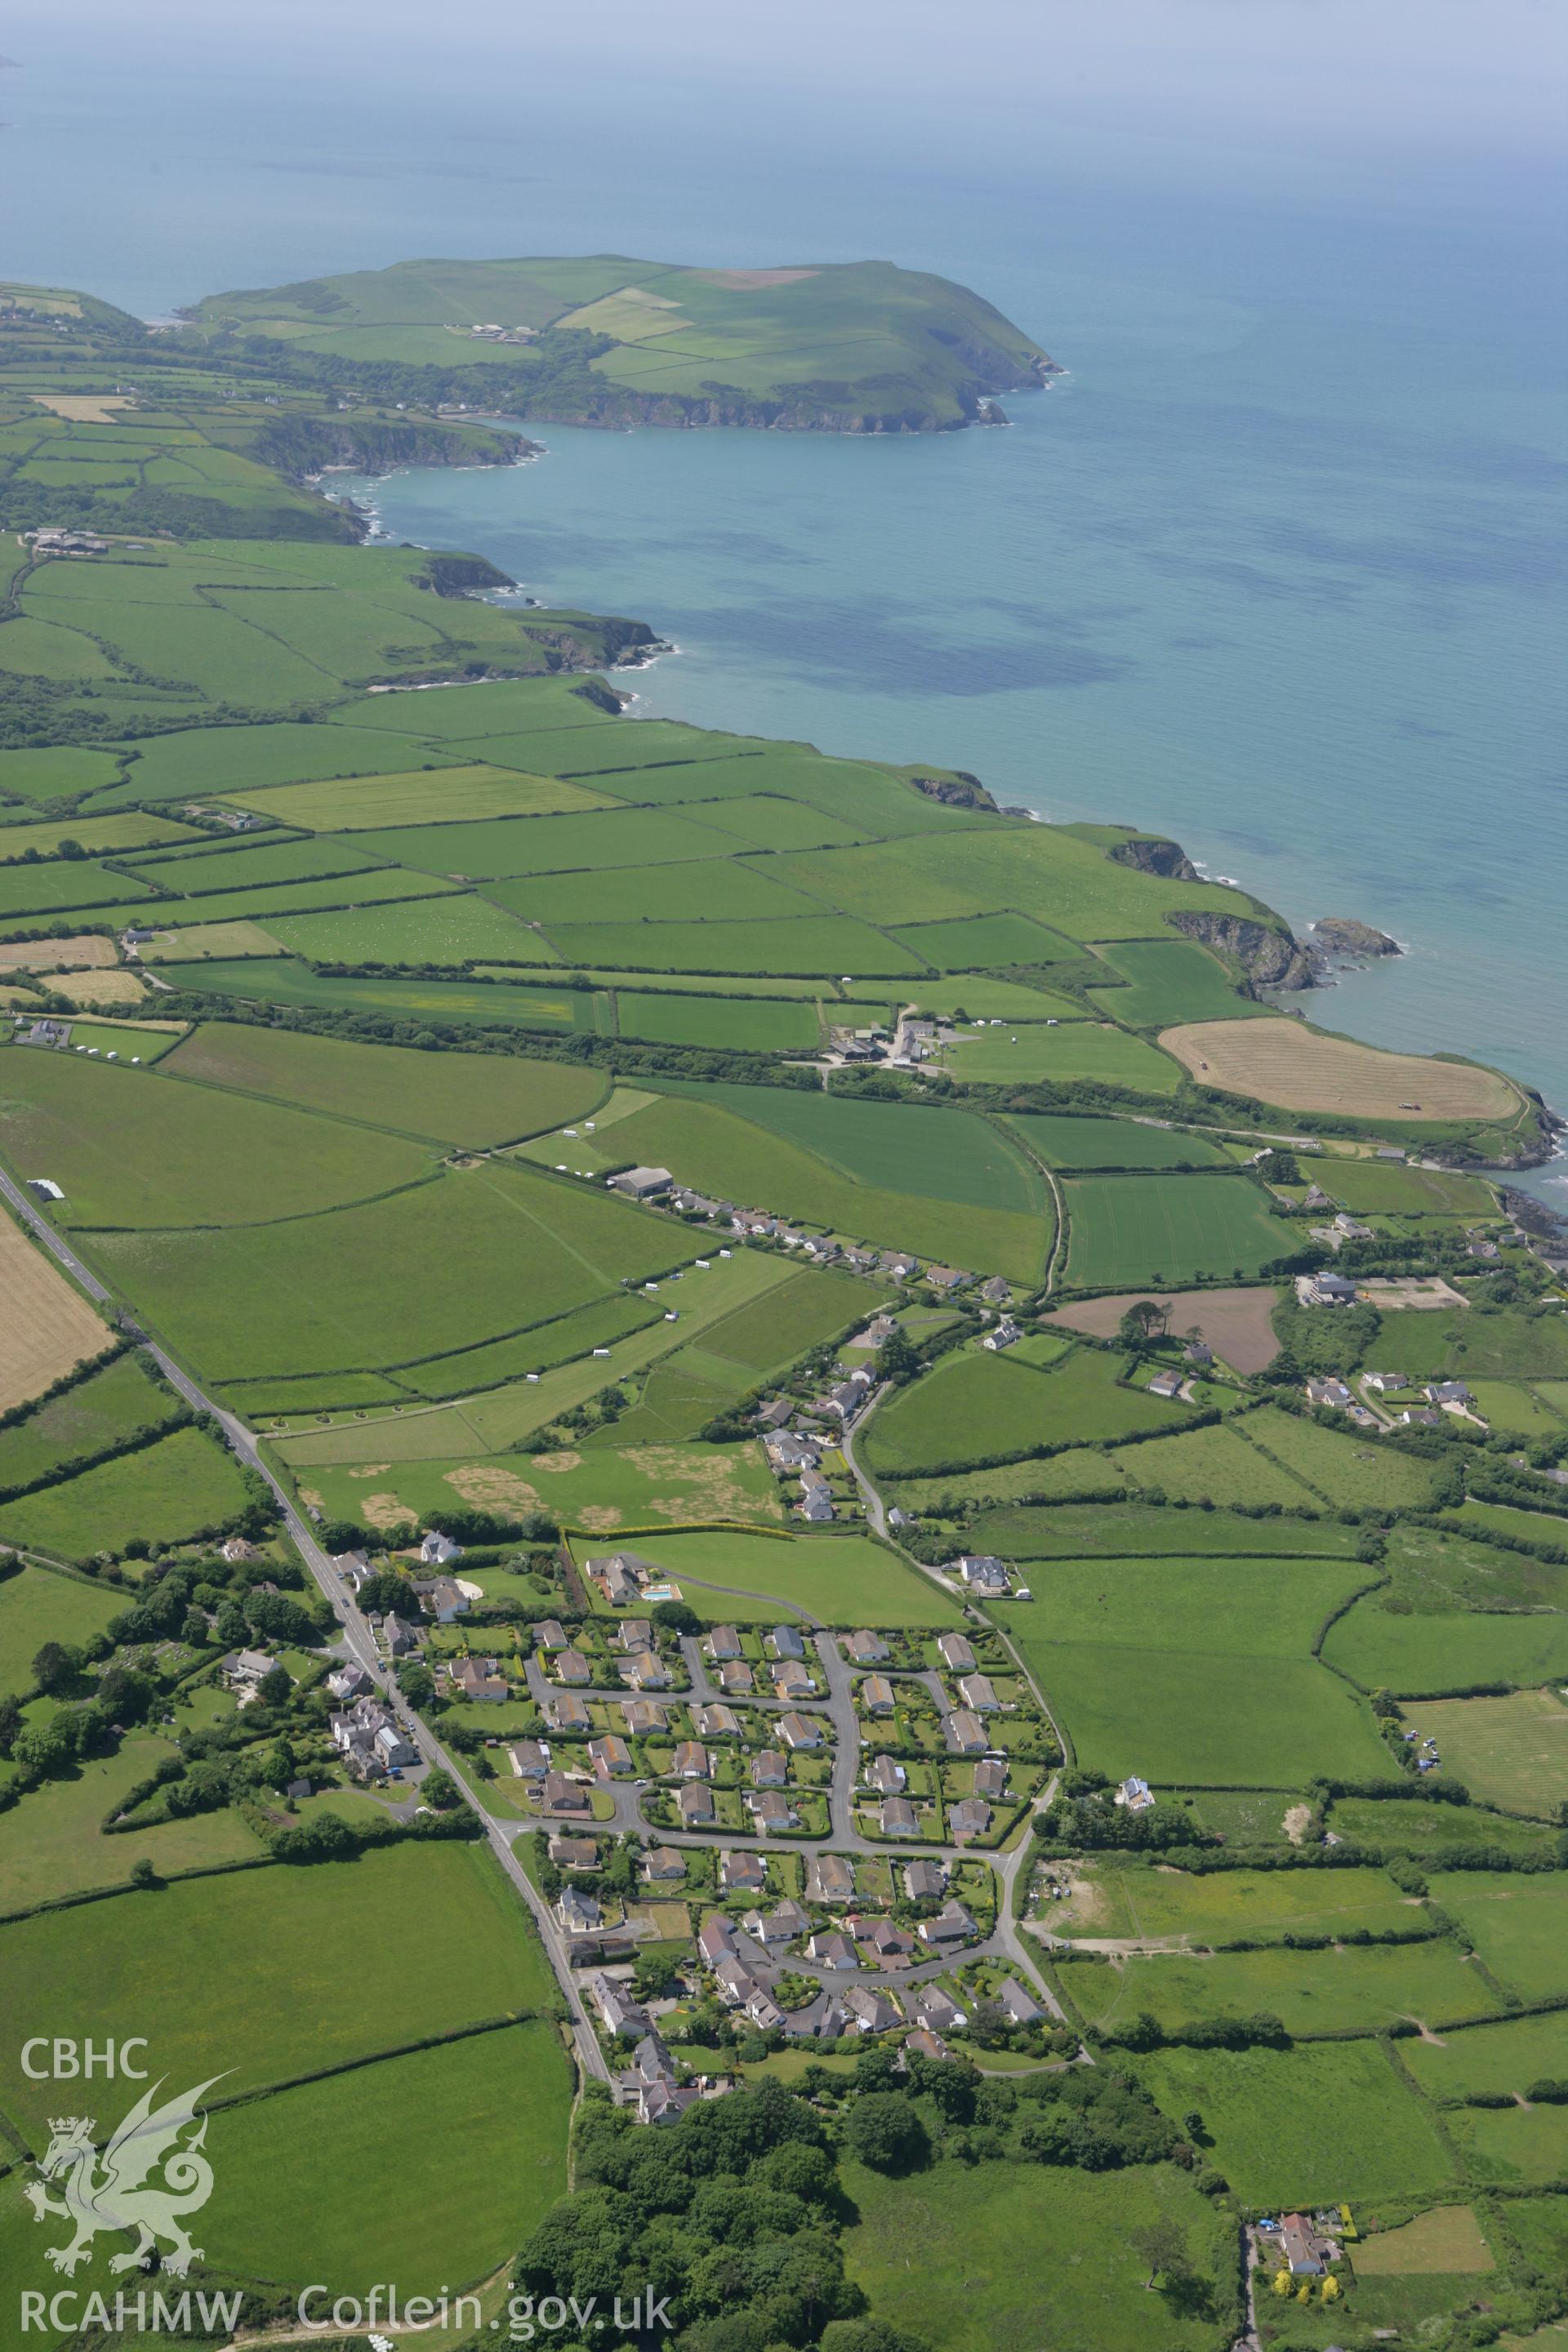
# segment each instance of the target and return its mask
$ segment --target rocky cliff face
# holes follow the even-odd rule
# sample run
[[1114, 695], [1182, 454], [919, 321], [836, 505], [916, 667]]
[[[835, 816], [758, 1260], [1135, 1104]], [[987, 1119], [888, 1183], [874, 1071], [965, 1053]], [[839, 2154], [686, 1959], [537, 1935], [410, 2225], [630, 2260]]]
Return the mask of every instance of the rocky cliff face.
[[1252, 985], [1295, 991], [1318, 985], [1321, 961], [1313, 950], [1297, 940], [1287, 928], [1275, 929], [1247, 917], [1184, 909], [1172, 912], [1167, 919], [1173, 928], [1202, 943], [1234, 957], [1243, 966]]
[[951, 777], [929, 777], [914, 773], [910, 779], [917, 790], [944, 805], [998, 813], [994, 797], [978, 779], [966, 772], [956, 772]]
[[1152, 875], [1186, 881], [1199, 881], [1201, 877], [1179, 844], [1168, 838], [1147, 836], [1135, 836], [1114, 845], [1108, 854], [1115, 861]]
[[1344, 957], [1380, 957], [1402, 954], [1403, 950], [1394, 939], [1355, 918], [1320, 918], [1311, 927], [1314, 944], [1330, 954]]
[[302, 480], [331, 467], [378, 475], [402, 467], [472, 467], [510, 464], [539, 452], [540, 446], [515, 433], [487, 430], [481, 435], [433, 424], [380, 422], [349, 417], [285, 417], [268, 425], [258, 436], [250, 454], [290, 479]]

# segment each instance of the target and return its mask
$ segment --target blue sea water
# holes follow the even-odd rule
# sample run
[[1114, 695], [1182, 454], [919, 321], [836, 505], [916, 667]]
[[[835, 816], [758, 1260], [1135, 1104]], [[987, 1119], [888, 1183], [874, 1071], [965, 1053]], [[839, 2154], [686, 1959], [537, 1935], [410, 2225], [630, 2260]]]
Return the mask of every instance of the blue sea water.
[[[644, 617], [680, 648], [636, 678], [641, 709], [859, 754], [955, 764], [1050, 817], [1110, 816], [1159, 828], [1303, 924], [1321, 914], [1358, 914], [1405, 943], [1405, 958], [1342, 979], [1314, 1017], [1384, 1044], [1458, 1051], [1504, 1065], [1568, 1110], [1562, 908], [1568, 857], [1563, 771], [1564, 408], [1561, 212], [1533, 164], [1360, 170], [1340, 157], [1205, 154], [1079, 131], [1054, 141], [839, 139], [831, 108], [788, 145], [741, 147], [735, 124], [690, 89], [655, 109], [608, 71], [593, 129], [566, 85], [534, 90], [525, 119], [482, 79], [311, 90], [195, 60], [174, 90], [131, 53], [82, 64], [38, 37], [26, 75], [6, 77], [0, 168], [11, 185], [12, 269], [93, 288], [147, 314], [203, 291], [429, 253], [618, 250], [725, 264], [889, 255], [970, 282], [1041, 339], [1068, 371], [1051, 392], [1009, 398], [1010, 429], [882, 441], [728, 432], [607, 434], [537, 426], [546, 456], [502, 473], [401, 475], [372, 493], [388, 531], [487, 552], [542, 599]], [[58, 134], [67, 117], [88, 135], [65, 163]]]

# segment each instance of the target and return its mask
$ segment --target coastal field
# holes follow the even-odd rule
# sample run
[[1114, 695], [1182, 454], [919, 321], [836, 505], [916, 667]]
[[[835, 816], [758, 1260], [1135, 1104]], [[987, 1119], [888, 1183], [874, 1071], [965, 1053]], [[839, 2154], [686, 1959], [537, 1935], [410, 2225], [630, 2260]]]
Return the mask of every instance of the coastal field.
[[1391, 1054], [1285, 1019], [1241, 1024], [1228, 1017], [1165, 1028], [1158, 1042], [1193, 1074], [1224, 1089], [1297, 1110], [1327, 1111], [1384, 1121], [1510, 1118], [1518, 1108], [1518, 1091], [1502, 1076], [1478, 1066]]

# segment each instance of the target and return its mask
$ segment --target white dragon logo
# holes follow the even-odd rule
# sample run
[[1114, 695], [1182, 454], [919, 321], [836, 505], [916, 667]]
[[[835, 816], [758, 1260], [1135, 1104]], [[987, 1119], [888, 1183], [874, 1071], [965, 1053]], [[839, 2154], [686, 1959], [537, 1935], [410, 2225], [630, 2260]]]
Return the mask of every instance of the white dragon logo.
[[[120, 2123], [100, 2155], [93, 2143], [95, 2120], [84, 2117], [50, 2118], [51, 2141], [37, 2167], [41, 2177], [24, 2189], [38, 2222], [58, 2214], [75, 2225], [69, 2244], [45, 2249], [47, 2261], [68, 2276], [91, 2257], [93, 2238], [100, 2231], [137, 2231], [139, 2242], [132, 2251], [110, 2258], [111, 2273], [149, 2266], [163, 2240], [170, 2243], [161, 2266], [174, 2275], [184, 2275], [204, 2250], [192, 2244], [184, 2218], [200, 2210], [213, 2190], [214, 2172], [203, 2150], [207, 2122], [199, 2104], [219, 2075], [154, 2108], [162, 2081], [152, 2085]], [[44, 2183], [60, 2181], [63, 2197], [49, 2197]], [[199, 2126], [183, 2147], [178, 2136], [194, 2123]]]

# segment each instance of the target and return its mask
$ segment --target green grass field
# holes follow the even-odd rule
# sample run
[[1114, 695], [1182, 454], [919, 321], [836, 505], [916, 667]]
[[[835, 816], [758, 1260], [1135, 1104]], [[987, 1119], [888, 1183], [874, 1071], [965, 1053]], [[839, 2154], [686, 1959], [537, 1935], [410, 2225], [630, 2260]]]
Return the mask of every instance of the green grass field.
[[1358, 2042], [1295, 2051], [1201, 2052], [1179, 2049], [1163, 2052], [1142, 2063], [1139, 2072], [1160, 2104], [1173, 2118], [1196, 2106], [1215, 2144], [1208, 2159], [1224, 2171], [1238, 2199], [1264, 2210], [1348, 2200], [1374, 2210], [1380, 2200], [1438, 2196], [1455, 2179], [1455, 2167], [1426, 2110], [1403, 2086], [1376, 2043]]
[[1559, 2011], [1474, 2028], [1438, 2042], [1413, 2042], [1401, 2051], [1404, 2063], [1422, 2087], [1439, 2099], [1464, 2097], [1473, 2093], [1525, 2095], [1533, 2082], [1544, 2079], [1568, 2079], [1568, 2012]]
[[1568, 1878], [1563, 1873], [1535, 1874], [1458, 1872], [1434, 1874], [1430, 1882], [1433, 1898], [1460, 1922], [1479, 1958], [1509, 1991], [1527, 2001], [1542, 2000], [1568, 1993], [1568, 1961], [1562, 1937], [1563, 1906]]
[[36, 1410], [23, 1423], [0, 1432], [0, 1490], [15, 1489], [46, 1475], [65, 1461], [96, 1453], [164, 1420], [181, 1408], [181, 1400], [149, 1378], [140, 1353], [126, 1354]]
[[1168, 1439], [1123, 1449], [1110, 1457], [1118, 1475], [1134, 1487], [1158, 1488], [1171, 1498], [1198, 1503], [1207, 1500], [1216, 1505], [1279, 1505], [1283, 1512], [1300, 1507], [1322, 1510], [1321, 1501], [1299, 1478], [1261, 1454], [1244, 1435], [1245, 1421], [1237, 1425], [1211, 1425]]
[[511, 915], [476, 894], [458, 894], [388, 906], [364, 906], [331, 913], [268, 916], [268, 928], [289, 953], [314, 963], [462, 966], [488, 958], [524, 964], [549, 964], [556, 960], [547, 943]]
[[1405, 1309], [1384, 1314], [1376, 1346], [1378, 1369], [1404, 1370], [1415, 1381], [1448, 1377], [1512, 1380], [1561, 1379], [1568, 1376], [1568, 1318], [1556, 1310], [1506, 1308], [1479, 1316], [1466, 1308], [1447, 1310]]
[[1087, 1891], [1038, 1914], [1054, 1934], [1090, 1937], [1179, 1938], [1203, 1945], [1245, 1938], [1276, 1939], [1290, 1929], [1333, 1936], [1359, 1927], [1381, 1932], [1414, 1924], [1408, 1900], [1384, 1871], [1375, 1868], [1314, 1871], [1231, 1871], [1200, 1874], [1109, 1861], [1077, 1872]]
[[[956, 973], [1013, 968], [1023, 970], [1076, 959], [1079, 951], [1074, 943], [1024, 915], [1010, 912], [905, 927], [895, 935], [941, 973]], [[1074, 1005], [1070, 1012], [1081, 1018], [1081, 1008]]]
[[1555, 1832], [1542, 1824], [1475, 1807], [1404, 1801], [1395, 1796], [1386, 1800], [1346, 1798], [1333, 1801], [1331, 1824], [1340, 1836], [1392, 1853], [1406, 1853], [1427, 1859], [1440, 1868], [1444, 1853], [1457, 1844], [1495, 1844], [1509, 1853], [1556, 1858]]
[[613, 964], [629, 970], [716, 972], [871, 977], [917, 975], [923, 968], [913, 954], [868, 925], [825, 913], [759, 922], [715, 918], [711, 920], [550, 920], [546, 930], [562, 960], [574, 967]]
[[447, 1052], [430, 1053], [233, 1024], [205, 1023], [178, 1047], [162, 1074], [279, 1100], [344, 1118], [474, 1149], [489, 1148], [590, 1115], [608, 1096], [608, 1083], [595, 1072], [551, 1062]]
[[621, 992], [616, 996], [616, 1027], [621, 1036], [675, 1045], [694, 1045], [757, 1053], [805, 1053], [816, 1049], [822, 1034], [815, 1004], [798, 1001], [769, 1002], [734, 998]]
[[1077, 1349], [1056, 1367], [1040, 1370], [1001, 1355], [966, 1349], [942, 1359], [933, 1370], [881, 1403], [868, 1425], [863, 1443], [867, 1466], [876, 1474], [916, 1475], [942, 1464], [961, 1465], [1042, 1445], [1120, 1439], [1140, 1430], [1181, 1423], [1187, 1408], [1117, 1383], [1124, 1360], [1106, 1350]]
[[89, 1889], [124, 1885], [134, 1860], [144, 1857], [164, 1876], [180, 1871], [261, 1856], [262, 1847], [239, 1813], [230, 1809], [174, 1820], [132, 1834], [105, 1835], [101, 1824], [106, 1815], [169, 1754], [167, 1741], [140, 1734], [128, 1736], [111, 1755], [80, 1763], [68, 1777], [47, 1780], [0, 1818], [0, 1915]]
[[1173, 1095], [1181, 1082], [1181, 1071], [1170, 1058], [1138, 1036], [1100, 1023], [1078, 1020], [1052, 1028], [1037, 1024], [966, 1033], [942, 1054], [942, 1066], [957, 1080], [990, 1085], [1027, 1084], [1044, 1080], [1064, 1085], [1086, 1081], [1127, 1087], [1143, 1095]]
[[[369, 1526], [403, 1515], [439, 1517], [441, 1506], [458, 1500], [518, 1516], [541, 1507], [581, 1531], [579, 1549], [592, 1549], [617, 1527], [653, 1527], [729, 1518], [773, 1525], [782, 1516], [773, 1475], [755, 1442], [729, 1445], [602, 1446], [582, 1453], [569, 1447], [552, 1454], [495, 1461], [438, 1460], [378, 1465], [372, 1476], [363, 1467], [321, 1467], [303, 1475], [330, 1516], [364, 1519]], [[491, 1571], [480, 1569], [476, 1578], [485, 1583]]]
[[1386, 1447], [1377, 1439], [1321, 1429], [1310, 1420], [1268, 1407], [1247, 1415], [1238, 1425], [1248, 1443], [1302, 1481], [1324, 1506], [1370, 1506], [1393, 1510], [1403, 1507], [1424, 1508], [1429, 1504], [1437, 1470], [1432, 1465]]
[[1124, 985], [1109, 985], [1089, 991], [1103, 1013], [1134, 1029], [1158, 1029], [1179, 1023], [1241, 1017], [1271, 1010], [1243, 998], [1218, 959], [1194, 940], [1171, 940], [1117, 943], [1099, 950], [1101, 959]]
[[[226, 2271], [298, 2287], [324, 2281], [332, 2293], [364, 2294], [378, 2282], [396, 2280], [401, 2299], [486, 2279], [533, 2229], [566, 2187], [566, 2142], [573, 2092], [570, 2064], [552, 2024], [542, 2021], [378, 2062], [343, 2077], [299, 2087], [214, 2116], [208, 2132], [216, 2185], [202, 2222], [208, 2263]], [[383, 2168], [388, 2148], [400, 2149], [399, 2183], [418, 2206], [416, 2231], [404, 2196], [389, 2196]]]
[[[552, 931], [561, 926], [644, 925], [654, 934], [672, 925], [689, 928], [700, 944], [712, 918], [732, 934], [739, 924], [818, 921], [823, 911], [816, 902], [760, 871], [757, 861], [721, 856], [731, 845], [714, 837], [706, 859], [672, 864], [595, 864], [586, 870], [522, 875], [489, 883], [486, 897], [526, 920], [539, 922]], [[637, 817], [661, 816], [670, 824], [679, 822], [665, 812], [626, 812], [631, 830]], [[700, 945], [692, 962], [697, 969], [714, 961]]]
[[1475, 1220], [1496, 1216], [1496, 1201], [1490, 1186], [1479, 1179], [1449, 1170], [1415, 1168], [1375, 1161], [1336, 1160], [1327, 1164], [1314, 1160], [1311, 1173], [1337, 1205], [1357, 1214], [1437, 1215]]
[[[0, 1927], [0, 1979], [18, 2044], [0, 2056], [0, 2102], [26, 2131], [42, 2133], [59, 2091], [23, 2075], [17, 2051], [24, 2032], [116, 2035], [131, 1991], [154, 2067], [183, 2084], [226, 2073], [226, 2093], [248, 2090], [469, 2021], [552, 2005], [553, 1990], [546, 1961], [516, 1895], [484, 1846], [412, 1843], [369, 1851], [354, 1863], [299, 1869], [282, 1865], [174, 1884], [154, 1894], [133, 1892], [87, 1910], [50, 1912]], [[356, 1958], [367, 1936], [395, 1940], [405, 1962], [395, 2020], [365, 1998]], [[125, 1839], [128, 1869], [136, 1845]]]
[[426, 793], [426, 823], [355, 835], [356, 844], [375, 855], [419, 869], [485, 882], [520, 876], [645, 867], [727, 857], [737, 846], [732, 840], [677, 813], [618, 807], [520, 819], [506, 816], [455, 823], [445, 817], [437, 796]]
[[101, 1550], [120, 1551], [132, 1536], [170, 1544], [231, 1519], [248, 1500], [237, 1463], [225, 1447], [201, 1431], [188, 1427], [76, 1477], [0, 1506], [0, 1540], [36, 1548], [68, 1559], [89, 1558]]
[[512, 1337], [410, 1366], [399, 1371], [395, 1391], [388, 1382], [388, 1393], [436, 1399], [464, 1395], [563, 1363], [627, 1334], [664, 1321], [665, 1308], [637, 1292], [603, 1298]]
[[1230, 1165], [1224, 1151], [1205, 1137], [1128, 1120], [1047, 1114], [1014, 1114], [1005, 1121], [1037, 1156], [1054, 1169], [1142, 1171], [1222, 1168]]
[[977, 1549], [1025, 1559], [1153, 1555], [1219, 1554], [1352, 1557], [1358, 1531], [1327, 1520], [1309, 1521], [1289, 1517], [1257, 1519], [1217, 1509], [1197, 1515], [1186, 1510], [1152, 1507], [1131, 1501], [1126, 1503], [1003, 1509], [989, 1515], [971, 1531]]
[[1172, 2032], [1207, 2019], [1245, 2017], [1260, 2011], [1279, 2016], [1293, 2037], [1353, 2030], [1376, 2031], [1412, 2015], [1436, 2030], [1495, 2011], [1497, 1999], [1450, 1943], [1442, 1939], [1403, 1947], [1300, 1951], [1281, 1948], [1244, 1953], [1134, 1955], [1117, 1966], [1071, 1971], [1067, 1982], [1084, 2015], [1101, 2027], [1125, 2025], [1146, 2011]]
[[250, 961], [174, 965], [171, 984], [246, 1001], [387, 1015], [424, 1024], [430, 1021], [464, 1026], [538, 1029], [553, 1034], [608, 1028], [609, 999], [595, 994], [542, 984], [511, 986], [498, 982], [321, 976], [292, 957], [269, 961], [264, 973]]
[[[153, 1323], [217, 1380], [409, 1363], [465, 1341], [476, 1343], [569, 1310], [632, 1279], [658, 1275], [689, 1252], [686, 1237], [665, 1222], [614, 1198], [508, 1163], [453, 1173], [358, 1207], [287, 1223], [227, 1230], [100, 1236], [99, 1259]], [[253, 1301], [249, 1315], [237, 1319], [232, 1303], [240, 1297]]]
[[1373, 1596], [1358, 1603], [1331, 1631], [1324, 1645], [1324, 1657], [1368, 1689], [1382, 1687], [1402, 1696], [1453, 1689], [1479, 1682], [1509, 1682], [1521, 1688], [1568, 1675], [1568, 1614], [1451, 1612], [1444, 1615], [1388, 1613]]
[[119, 1613], [123, 1601], [108, 1588], [100, 1588], [29, 1565], [0, 1579], [0, 1693], [18, 1693], [32, 1687], [31, 1659], [47, 1640], [76, 1644], [102, 1631], [110, 1618]]
[[0, 1150], [22, 1177], [47, 1176], [64, 1189], [63, 1215], [73, 1225], [115, 1228], [244, 1224], [300, 1215], [416, 1182], [432, 1168], [429, 1151], [413, 1143], [355, 1132], [327, 1119], [267, 1103], [167, 1085], [160, 1074], [47, 1051], [10, 1052], [0, 1075]]
[[1068, 1281], [1090, 1289], [1165, 1284], [1204, 1276], [1222, 1278], [1252, 1276], [1293, 1247], [1289, 1228], [1270, 1213], [1259, 1189], [1241, 1176], [1175, 1174], [1070, 1178], [1065, 1185], [1069, 1231]]
[[1409, 1710], [1409, 1718], [1423, 1735], [1436, 1738], [1446, 1769], [1479, 1800], [1540, 1819], [1555, 1820], [1559, 1804], [1568, 1801], [1568, 1706], [1552, 1691], [1521, 1691], [1509, 1696], [1422, 1702]]
[[1153, 2220], [1170, 2221], [1184, 2232], [1196, 2270], [1224, 2288], [1230, 2253], [1221, 2220], [1178, 2168], [1165, 2165], [1100, 2174], [1026, 2163], [970, 2167], [945, 2159], [907, 2178], [889, 2178], [846, 2158], [840, 2168], [855, 2217], [845, 2240], [846, 2267], [888, 2324], [915, 2331], [938, 2352], [1016, 2352], [1045, 2344], [1093, 2347], [1095, 2352], [1142, 2352], [1154, 2329], [1163, 2352], [1206, 2352], [1215, 2339], [1213, 2321], [1179, 2317], [1163, 2296], [1150, 2295], [1132, 2238]]
[[[855, 1622], [877, 1626], [955, 1626], [963, 1621], [960, 1609], [927, 1579], [868, 1538], [857, 1535], [773, 1538], [737, 1531], [648, 1537], [638, 1547], [679, 1583], [683, 1597], [709, 1622], [775, 1622], [782, 1607], [826, 1623]], [[579, 1558], [598, 1548], [579, 1536], [573, 1546]]]
[[1557, 2105], [1539, 2105], [1527, 2111], [1515, 2105], [1500, 2111], [1471, 2111], [1452, 2116], [1448, 2120], [1468, 2170], [1477, 2180], [1510, 2186], [1534, 2182], [1557, 2186], [1568, 2176], [1568, 2110]]

